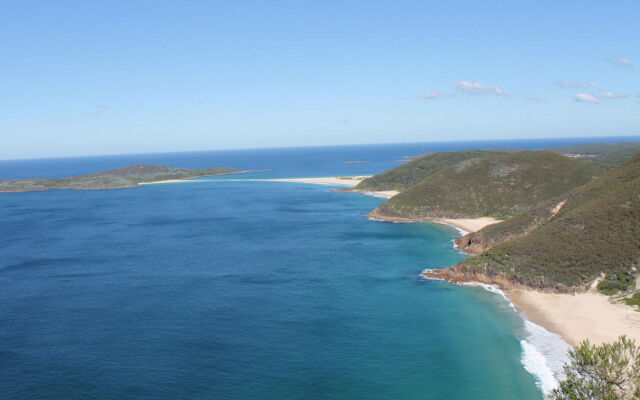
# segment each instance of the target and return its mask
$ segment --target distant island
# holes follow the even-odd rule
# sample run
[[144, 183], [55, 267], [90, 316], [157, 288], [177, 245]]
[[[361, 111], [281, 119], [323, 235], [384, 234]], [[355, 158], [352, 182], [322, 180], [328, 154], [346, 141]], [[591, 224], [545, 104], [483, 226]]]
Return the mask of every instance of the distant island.
[[188, 179], [207, 176], [242, 173], [246, 171], [229, 168], [215, 168], [195, 169], [177, 168], [148, 164], [138, 164], [122, 168], [104, 171], [91, 174], [74, 176], [65, 178], [33, 178], [4, 180], [0, 180], [0, 192], [17, 192], [40, 191], [55, 189], [92, 190], [130, 188], [145, 184]]

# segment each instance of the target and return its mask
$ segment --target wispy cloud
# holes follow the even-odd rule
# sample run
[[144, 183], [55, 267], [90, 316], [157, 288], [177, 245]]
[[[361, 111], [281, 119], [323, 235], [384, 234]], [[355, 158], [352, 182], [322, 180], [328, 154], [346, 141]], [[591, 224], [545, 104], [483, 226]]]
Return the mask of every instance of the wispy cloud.
[[609, 62], [615, 66], [629, 67], [633, 67], [633, 65], [629, 59], [621, 57], [608, 57], [604, 59]]
[[627, 94], [619, 93], [614, 93], [610, 91], [606, 91], [606, 92], [597, 93], [596, 92], [595, 97], [599, 99], [621, 99], [626, 98], [629, 96]]
[[507, 92], [498, 86], [494, 86], [477, 82], [462, 81], [458, 81], [453, 83], [453, 87], [468, 94], [473, 95], [480, 95], [485, 94], [501, 96], [508, 96]]
[[444, 98], [447, 96], [443, 93], [438, 91], [431, 91], [418, 95], [419, 98], [425, 100], [431, 100]]
[[557, 81], [555, 84], [561, 88], [573, 89], [578, 88], [582, 88], [584, 89], [589, 88], [593, 88], [600, 89], [601, 88], [599, 84], [593, 81], [589, 82], [571, 81], [567, 82]]
[[600, 101], [598, 98], [590, 94], [582, 93], [578, 93], [573, 96], [574, 100], [578, 102], [599, 103]]

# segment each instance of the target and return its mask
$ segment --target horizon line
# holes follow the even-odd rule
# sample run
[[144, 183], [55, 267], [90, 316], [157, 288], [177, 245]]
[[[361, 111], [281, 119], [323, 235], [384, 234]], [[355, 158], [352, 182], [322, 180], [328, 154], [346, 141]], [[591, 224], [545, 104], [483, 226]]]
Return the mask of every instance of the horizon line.
[[153, 155], [210, 152], [241, 151], [264, 150], [308, 149], [315, 148], [366, 146], [401, 145], [420, 144], [451, 143], [483, 143], [495, 141], [506, 141], [510, 140], [519, 141], [553, 140], [574, 139], [637, 139], [631, 141], [640, 142], [640, 134], [637, 135], [611, 136], [578, 136], [544, 137], [510, 138], [497, 139], [437, 140], [424, 141], [364, 143], [315, 145], [301, 146], [278, 146], [256, 147], [246, 147], [215, 149], [195, 150], [165, 151], [136, 152], [132, 153], [108, 153], [81, 155], [60, 156], [12, 158], [1, 158], [0, 162], [17, 161], [48, 160], [78, 158], [109, 157], [147, 155]]

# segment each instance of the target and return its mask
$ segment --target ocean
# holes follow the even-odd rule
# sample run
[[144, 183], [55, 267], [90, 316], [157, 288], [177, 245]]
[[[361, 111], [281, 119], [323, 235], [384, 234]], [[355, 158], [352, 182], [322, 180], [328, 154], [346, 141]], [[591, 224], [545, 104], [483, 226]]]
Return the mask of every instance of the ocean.
[[[237, 181], [244, 178], [300, 177], [373, 174], [400, 165], [399, 158], [435, 151], [506, 147], [529, 149], [585, 142], [596, 139], [432, 143], [200, 152], [6, 161], [0, 161], [0, 179], [24, 177], [60, 177], [87, 173], [144, 162], [180, 167], [222, 166], [243, 169], [265, 170], [218, 181], [154, 185], [130, 189], [79, 191], [64, 190], [0, 194], [0, 367], [0, 397], [7, 399], [541, 399], [552, 386], [567, 347], [558, 337], [527, 321], [495, 288], [463, 286], [421, 279], [423, 269], [446, 267], [468, 257], [451, 246], [459, 231], [449, 226], [428, 223], [400, 224], [368, 220], [365, 214], [385, 200], [354, 193], [331, 193], [332, 186], [277, 182]], [[597, 139], [614, 143], [618, 138]]]

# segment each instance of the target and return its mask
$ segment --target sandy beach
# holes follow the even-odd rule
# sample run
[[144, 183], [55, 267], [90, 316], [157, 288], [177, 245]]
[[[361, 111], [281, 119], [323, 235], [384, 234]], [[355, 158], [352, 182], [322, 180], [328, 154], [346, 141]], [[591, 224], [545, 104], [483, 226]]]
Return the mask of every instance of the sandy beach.
[[319, 184], [330, 185], [337, 185], [349, 187], [353, 187], [359, 184], [363, 180], [370, 176], [342, 176], [340, 177], [324, 177], [302, 178], [289, 178], [267, 179], [261, 179], [260, 181], [284, 182], [299, 183]]
[[592, 343], [612, 342], [624, 334], [640, 343], [640, 312], [636, 311], [633, 307], [622, 304], [614, 304], [610, 302], [608, 297], [593, 291], [576, 295], [544, 293], [530, 290], [514, 290], [507, 295], [515, 305], [523, 310], [528, 319], [552, 332], [559, 334], [568, 343], [575, 346], [583, 340], [588, 338]]
[[[337, 176], [335, 177], [321, 177], [299, 178], [284, 178], [262, 179], [196, 179], [192, 178], [186, 179], [177, 179], [149, 182], [141, 182], [137, 185], [143, 185], [162, 184], [196, 182], [200, 183], [205, 182], [215, 182], [219, 181], [232, 182], [236, 181], [245, 182], [277, 182], [300, 183], [339, 186], [347, 188], [352, 188], [356, 186], [363, 180], [370, 176]], [[398, 191], [366, 191], [354, 190], [348, 189], [351, 191], [382, 198], [390, 198], [398, 194]], [[253, 172], [251, 171], [241, 171], [244, 172]]]
[[198, 180], [193, 180], [193, 178], [188, 178], [190, 179], [175, 179], [158, 181], [148, 182], [140, 182], [136, 185], [148, 185], [159, 184], [178, 183], [182, 183], [196, 181]]
[[419, 222], [433, 222], [452, 226], [462, 231], [461, 234], [464, 234], [477, 231], [485, 227], [485, 226], [500, 222], [499, 220], [490, 217], [468, 218], [414, 218], [395, 216], [390, 216], [380, 212], [376, 208], [367, 215], [373, 220], [408, 223]]
[[[355, 187], [363, 180], [370, 176], [341, 176], [339, 177], [326, 177], [304, 178], [292, 178], [270, 179], [265, 179], [261, 181], [283, 182], [300, 183], [316, 184], [340, 186], [351, 188]], [[394, 190], [386, 191], [353, 190], [349, 189], [343, 191], [352, 192], [356, 192], [376, 197], [386, 198], [390, 198], [398, 194], [400, 192]]]
[[500, 222], [501, 221], [490, 217], [481, 217], [479, 218], [466, 218], [454, 219], [446, 218], [434, 220], [436, 222], [451, 225], [460, 229], [467, 232], [475, 232], [485, 227], [486, 226]]

